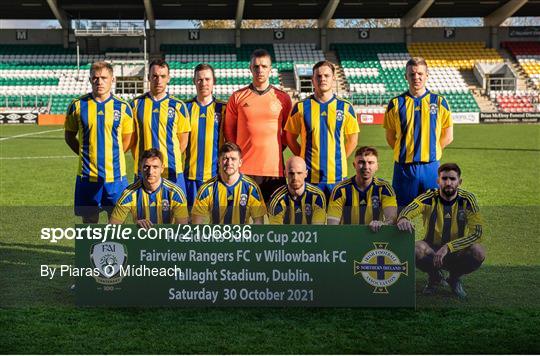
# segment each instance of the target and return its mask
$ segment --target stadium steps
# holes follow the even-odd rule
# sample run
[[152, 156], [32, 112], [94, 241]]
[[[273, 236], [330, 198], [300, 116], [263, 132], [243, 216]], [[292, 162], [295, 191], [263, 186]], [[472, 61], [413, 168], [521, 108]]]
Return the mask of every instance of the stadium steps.
[[282, 86], [285, 91], [289, 93], [293, 93], [296, 92], [296, 87], [294, 75], [294, 72], [290, 71], [286, 71], [282, 72], [279, 72], [279, 79]]
[[501, 48], [497, 50], [505, 60], [506, 63], [509, 64], [516, 74], [518, 75], [517, 86], [516, 90], [519, 91], [535, 90], [536, 89], [533, 82], [529, 79], [527, 75], [521, 66], [506, 48]]
[[471, 70], [459, 70], [472, 95], [479, 107], [481, 112], [497, 112], [496, 106], [490, 99], [487, 95], [483, 95], [482, 91], [476, 78]]
[[331, 50], [325, 53], [325, 59], [335, 64], [336, 73], [337, 91], [339, 93], [348, 92], [349, 88], [349, 83], [347, 82], [345, 74], [343, 69], [338, 58], [336, 51]]
[[492, 102], [488, 96], [484, 95], [482, 95], [479, 89], [470, 90], [473, 97], [478, 105], [480, 109], [480, 112], [496, 112], [498, 111], [496, 106], [494, 102]]

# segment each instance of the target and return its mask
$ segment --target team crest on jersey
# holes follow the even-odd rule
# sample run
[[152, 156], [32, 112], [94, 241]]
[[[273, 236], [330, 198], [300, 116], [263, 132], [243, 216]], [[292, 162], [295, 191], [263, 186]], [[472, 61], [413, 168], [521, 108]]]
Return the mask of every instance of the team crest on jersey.
[[380, 294], [388, 294], [388, 288], [399, 280], [401, 275], [408, 276], [408, 261], [401, 262], [396, 254], [387, 248], [389, 243], [383, 242], [373, 242], [375, 249], [367, 252], [360, 261], [354, 260], [354, 266], [353, 274], [356, 275], [360, 274], [365, 281], [370, 285], [374, 287], [373, 293]]
[[90, 259], [94, 268], [98, 268], [100, 275], [95, 277], [97, 283], [105, 285], [114, 285], [120, 283], [123, 277], [120, 273], [120, 267], [127, 265], [127, 252], [123, 244], [115, 242], [102, 242], [92, 246], [90, 254]]
[[220, 122], [221, 118], [221, 116], [222, 116], [220, 112], [216, 112], [214, 115], [214, 121], [216, 124]]
[[175, 109], [171, 107], [169, 107], [168, 110], [168, 117], [169, 119], [173, 119], [175, 116]]
[[338, 121], [342, 121], [344, 118], [344, 112], [341, 110], [337, 110], [336, 113], [336, 120]]
[[164, 199], [162, 201], [162, 210], [165, 211], [169, 211], [170, 207], [170, 204], [168, 200]]
[[437, 104], [430, 104], [430, 114], [434, 115], [435, 114], [437, 113]]
[[114, 121], [119, 121], [121, 116], [121, 114], [119, 110], [114, 110], [114, 115], [113, 113], [114, 117], [113, 115], [114, 118]]
[[242, 206], [246, 206], [247, 204], [248, 197], [247, 194], [242, 194], [241, 193], [240, 198], [239, 204]]
[[305, 212], [306, 216], [311, 216], [312, 212], [312, 208], [310, 204], [305, 204]]
[[380, 206], [380, 201], [379, 196], [375, 195], [374, 195], [371, 200], [372, 200], [372, 208], [374, 209], [378, 209]]

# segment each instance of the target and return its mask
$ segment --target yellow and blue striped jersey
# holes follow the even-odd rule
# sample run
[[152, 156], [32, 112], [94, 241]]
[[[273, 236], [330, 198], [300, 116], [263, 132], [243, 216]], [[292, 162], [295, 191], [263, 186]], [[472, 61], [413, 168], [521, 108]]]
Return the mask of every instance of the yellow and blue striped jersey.
[[255, 181], [245, 175], [241, 174], [239, 179], [234, 185], [230, 186], [225, 185], [218, 176], [212, 178], [201, 186], [197, 194], [191, 214], [203, 217], [209, 217], [210, 224], [245, 224], [250, 222], [249, 219], [263, 217], [266, 213], [266, 208], [261, 191]]
[[192, 180], [204, 181], [208, 180], [217, 174], [218, 160], [218, 151], [223, 141], [221, 126], [226, 110], [226, 103], [215, 99], [210, 103], [203, 106], [194, 98], [186, 103], [190, 118], [190, 122], [191, 130], [188, 143], [186, 150], [185, 173], [185, 178]]
[[178, 138], [178, 134], [190, 131], [189, 118], [189, 114], [185, 105], [181, 100], [167, 94], [162, 100], [154, 100], [150, 93], [146, 93], [133, 100], [132, 104], [134, 116], [137, 122], [137, 142], [134, 154], [134, 172], [138, 173], [138, 167], [139, 155], [146, 150], [153, 148], [159, 149], [163, 155], [164, 171], [161, 177], [175, 180], [178, 174], [183, 172], [183, 159]]
[[371, 184], [363, 191], [358, 187], [354, 176], [338, 184], [333, 190], [329, 201], [328, 216], [330, 218], [340, 219], [340, 224], [354, 224], [367, 225], [373, 220], [384, 221], [384, 216], [383, 212], [386, 207], [397, 207], [396, 195], [390, 183], [380, 178], [374, 177]]
[[453, 125], [450, 109], [447, 101], [443, 96], [433, 93], [428, 90], [425, 94], [418, 98], [412, 97], [408, 91], [392, 99], [388, 104], [384, 118], [384, 128], [394, 130], [397, 138], [394, 148], [394, 161], [400, 163], [417, 163], [421, 162], [426, 163], [440, 160], [442, 154], [442, 150], [440, 144], [440, 138], [442, 130]]
[[124, 222], [130, 212], [135, 223], [138, 220], [146, 219], [150, 221], [154, 224], [167, 224], [174, 223], [183, 218], [188, 218], [187, 200], [181, 189], [173, 183], [163, 178], [161, 185], [153, 193], [149, 193], [144, 189], [143, 180], [139, 178], [136, 182], [127, 187], [122, 194], [115, 207], [111, 216], [111, 219]]
[[345, 135], [354, 134], [360, 132], [358, 122], [352, 104], [334, 95], [328, 102], [321, 103], [313, 96], [295, 104], [285, 126], [285, 130], [296, 135], [301, 135], [301, 156], [306, 161], [308, 172], [307, 181], [314, 184], [321, 183], [327, 183], [331, 184], [341, 181], [347, 177], [347, 160], [345, 148]]
[[325, 224], [326, 220], [326, 199], [324, 193], [317, 187], [305, 182], [305, 189], [302, 195], [294, 199], [290, 193], [286, 185], [279, 188], [274, 192], [269, 204], [269, 224]]
[[79, 164], [78, 175], [90, 181], [116, 182], [126, 175], [126, 169], [122, 136], [127, 134], [131, 134], [134, 130], [134, 122], [131, 108], [128, 103], [113, 95], [103, 102], [97, 102], [90, 93], [72, 101], [68, 108], [64, 126], [65, 130], [78, 133], [79, 147]]
[[417, 215], [422, 214], [424, 225], [426, 231], [424, 240], [434, 246], [440, 246], [447, 244], [451, 252], [458, 251], [468, 247], [474, 243], [479, 242], [482, 235], [482, 221], [476, 197], [473, 194], [458, 188], [458, 196], [451, 202], [442, 199], [437, 188], [420, 195], [401, 211], [398, 218], [406, 218], [412, 221]]

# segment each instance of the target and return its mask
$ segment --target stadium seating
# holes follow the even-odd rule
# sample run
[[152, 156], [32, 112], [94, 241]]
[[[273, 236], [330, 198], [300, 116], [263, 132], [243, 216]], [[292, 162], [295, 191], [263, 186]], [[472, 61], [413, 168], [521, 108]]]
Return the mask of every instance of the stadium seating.
[[[408, 85], [404, 77], [406, 62], [413, 55], [408, 53], [404, 44], [335, 44], [331, 47], [338, 52], [345, 75], [349, 84], [353, 104], [360, 105], [386, 105], [391, 98], [407, 90]], [[427, 86], [431, 91], [444, 94], [454, 112], [478, 112], [479, 108], [461, 74], [457, 68], [449, 65], [441, 66], [436, 61], [431, 68]]]
[[325, 59], [324, 53], [320, 49], [316, 49], [316, 43], [280, 43], [274, 45], [275, 59], [278, 62], [284, 62], [291, 61], [303, 63], [315, 63], [321, 61]]
[[500, 45], [507, 49], [516, 59], [523, 70], [533, 83], [536, 88], [540, 90], [540, 42], [530, 41], [526, 41], [524, 42], [504, 42]]
[[[249, 62], [251, 54], [255, 49], [262, 48], [269, 52], [274, 62], [270, 78], [270, 83], [280, 87], [279, 71], [292, 70], [294, 61], [278, 61], [275, 46], [270, 44], [254, 44], [244, 45], [237, 49], [234, 45], [185, 45], [163, 44], [160, 49], [165, 53], [165, 59], [170, 63], [171, 75], [170, 92], [185, 100], [197, 94], [192, 82], [194, 66], [202, 62], [209, 63], [215, 68], [217, 81], [213, 91], [218, 98], [226, 100], [233, 92], [250, 83], [252, 74], [249, 70]], [[283, 58], [283, 50], [294, 50], [286, 46], [278, 48], [279, 58]], [[311, 46], [299, 47], [302, 54], [309, 49], [315, 51]]]
[[415, 42], [408, 46], [409, 53], [413, 57], [419, 56], [425, 58], [429, 67], [446, 67], [455, 68], [459, 70], [473, 70], [475, 63], [503, 63], [504, 61], [495, 48], [487, 48], [484, 42], [450, 42], [446, 43], [436, 42]]
[[500, 92], [490, 92], [490, 98], [496, 102], [498, 108], [501, 112], [512, 113], [535, 112], [540, 111], [540, 99], [537, 91], [520, 92], [514, 92], [502, 91]]

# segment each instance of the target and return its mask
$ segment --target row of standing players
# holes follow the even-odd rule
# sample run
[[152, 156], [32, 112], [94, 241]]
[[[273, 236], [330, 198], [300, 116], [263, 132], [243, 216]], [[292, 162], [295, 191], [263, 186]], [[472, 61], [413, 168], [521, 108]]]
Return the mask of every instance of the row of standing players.
[[[378, 166], [376, 150], [368, 146], [356, 151], [354, 164], [356, 175], [347, 180], [347, 159], [357, 147], [359, 128], [352, 104], [334, 95], [335, 68], [329, 61], [318, 62], [313, 69], [314, 95], [294, 105], [286, 93], [270, 85], [271, 57], [265, 50], [255, 50], [251, 56], [250, 67], [253, 79], [251, 84], [233, 93], [227, 104], [214, 99], [212, 92], [216, 80], [213, 68], [206, 64], [197, 65], [193, 73], [198, 96], [185, 103], [168, 94], [169, 65], [163, 60], [152, 61], [149, 71], [150, 92], [136, 98], [129, 104], [110, 94], [113, 78], [111, 65], [104, 62], [93, 63], [90, 72], [92, 91], [71, 103], [66, 117], [65, 138], [72, 150], [81, 157], [75, 192], [75, 212], [87, 223], [97, 222], [101, 208], [109, 212], [111, 222], [122, 223], [130, 212], [139, 225], [147, 227], [154, 223], [187, 223], [187, 210], [178, 207], [190, 205], [193, 223], [262, 223], [268, 202], [270, 221], [274, 223], [324, 223], [325, 206], [328, 199], [328, 223], [368, 224], [376, 232], [383, 224], [394, 224], [399, 206], [398, 228], [412, 231], [412, 217], [423, 213], [427, 233], [424, 239], [416, 243], [417, 265], [431, 276], [425, 291], [434, 290], [446, 281], [440, 269], [450, 270], [449, 281], [454, 291], [463, 291], [459, 276], [470, 272], [473, 259], [477, 269], [484, 257], [484, 250], [478, 243], [482, 232], [477, 202], [473, 195], [459, 188], [460, 174], [459, 167], [441, 171], [439, 166], [442, 150], [453, 140], [453, 127], [448, 104], [443, 96], [428, 91], [425, 86], [428, 75], [427, 65], [422, 58], [413, 58], [407, 63], [405, 76], [410, 90], [390, 100], [385, 115], [386, 140], [394, 152], [394, 174], [392, 184], [373, 176]], [[136, 180], [129, 188], [126, 177], [124, 152], [131, 148], [134, 156]], [[467, 269], [454, 271], [444, 264], [453, 260], [466, 260]], [[283, 150], [288, 146], [295, 155], [287, 163], [287, 182], [284, 176]], [[453, 171], [453, 181], [440, 176]]]

